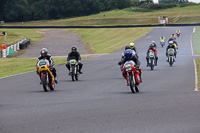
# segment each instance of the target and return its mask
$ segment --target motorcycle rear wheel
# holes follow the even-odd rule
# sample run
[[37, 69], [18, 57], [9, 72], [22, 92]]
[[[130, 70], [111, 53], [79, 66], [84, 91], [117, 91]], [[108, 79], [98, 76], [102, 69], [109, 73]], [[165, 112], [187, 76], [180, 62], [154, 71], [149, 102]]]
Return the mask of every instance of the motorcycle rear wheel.
[[53, 84], [50, 88], [51, 91], [54, 91], [55, 89], [55, 83], [53, 83]]
[[138, 92], [139, 92], [139, 85], [136, 85], [135, 87], [135, 91]]

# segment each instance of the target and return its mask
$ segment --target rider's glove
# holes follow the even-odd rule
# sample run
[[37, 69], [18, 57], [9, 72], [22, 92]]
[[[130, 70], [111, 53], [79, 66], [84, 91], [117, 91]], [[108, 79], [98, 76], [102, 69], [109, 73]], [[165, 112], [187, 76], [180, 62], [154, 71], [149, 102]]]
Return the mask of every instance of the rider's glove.
[[136, 68], [139, 68], [139, 65], [135, 65]]
[[79, 63], [82, 61], [78, 60], [78, 64]]

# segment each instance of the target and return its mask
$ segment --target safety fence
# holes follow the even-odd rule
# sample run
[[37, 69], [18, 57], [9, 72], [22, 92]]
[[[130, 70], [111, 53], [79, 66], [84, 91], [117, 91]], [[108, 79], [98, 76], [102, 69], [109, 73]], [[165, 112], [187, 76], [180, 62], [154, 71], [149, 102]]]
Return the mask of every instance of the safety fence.
[[8, 56], [13, 56], [13, 53], [16, 51], [27, 48], [28, 46], [29, 44], [30, 46], [30, 39], [28, 39], [24, 38], [24, 39], [17, 43], [9, 46], [5, 49], [3, 50], [1, 50], [1, 58], [6, 58]]

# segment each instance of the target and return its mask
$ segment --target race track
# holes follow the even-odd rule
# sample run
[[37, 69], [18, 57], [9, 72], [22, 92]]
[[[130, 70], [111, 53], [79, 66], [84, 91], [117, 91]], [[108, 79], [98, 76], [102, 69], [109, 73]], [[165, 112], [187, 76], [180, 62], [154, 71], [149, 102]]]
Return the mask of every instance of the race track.
[[[42, 88], [39, 84], [39, 79], [35, 72], [28, 73], [3, 79], [0, 79], [0, 133], [199, 133], [200, 131], [200, 101], [200, 94], [194, 91], [195, 87], [195, 75], [193, 59], [191, 48], [190, 40], [193, 29], [192, 27], [178, 27], [181, 31], [181, 37], [176, 39], [179, 45], [179, 49], [176, 61], [172, 67], [166, 62], [165, 53], [165, 49], [159, 45], [159, 36], [164, 35], [168, 41], [170, 35], [178, 29], [177, 27], [170, 27], [166, 28], [156, 28], [144, 37], [134, 43], [139, 51], [139, 58], [141, 62], [142, 74], [143, 82], [140, 86], [140, 93], [132, 94], [129, 87], [126, 85], [126, 81], [122, 78], [120, 70], [117, 63], [120, 59], [122, 50], [117, 52], [99, 57], [87, 59], [83, 61], [83, 75], [80, 76], [80, 81], [72, 82], [65, 65], [60, 65], [56, 67], [58, 75], [59, 82], [54, 92], [43, 92]], [[156, 41], [158, 48], [158, 66], [152, 71], [146, 67], [146, 60], [145, 58], [147, 49], [152, 40]]]

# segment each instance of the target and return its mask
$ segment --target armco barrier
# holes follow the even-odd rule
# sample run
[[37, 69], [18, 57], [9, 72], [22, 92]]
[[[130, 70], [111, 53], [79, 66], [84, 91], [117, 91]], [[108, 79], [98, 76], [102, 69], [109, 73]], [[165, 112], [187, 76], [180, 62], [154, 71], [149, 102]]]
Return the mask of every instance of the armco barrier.
[[13, 54], [8, 52], [13, 51], [18, 51], [18, 50], [27, 48], [27, 47], [30, 43], [30, 39], [24, 39], [22, 40], [16, 44], [12, 45], [7, 47], [7, 49], [1, 50], [1, 58], [5, 58], [9, 55]]
[[[18, 28], [25, 29], [30, 28], [28, 29], [43, 28], [125, 28], [140, 27], [157, 27], [164, 26], [163, 24], [155, 24], [153, 25], [121, 25], [105, 26], [0, 26], [0, 28]], [[169, 27], [174, 26], [200, 26], [200, 23], [196, 23], [192, 24], [166, 24], [165, 26], [171, 26]]]

